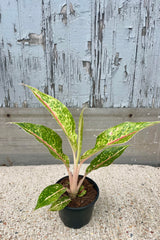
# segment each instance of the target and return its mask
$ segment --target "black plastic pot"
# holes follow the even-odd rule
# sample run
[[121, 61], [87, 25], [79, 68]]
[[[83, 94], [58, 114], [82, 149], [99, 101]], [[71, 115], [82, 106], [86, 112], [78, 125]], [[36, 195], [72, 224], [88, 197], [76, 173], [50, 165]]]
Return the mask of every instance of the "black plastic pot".
[[[89, 222], [91, 218], [95, 202], [96, 202], [99, 196], [99, 189], [96, 183], [91, 179], [87, 177], [85, 178], [93, 185], [97, 192], [97, 194], [94, 200], [94, 201], [87, 205], [83, 207], [77, 208], [66, 207], [62, 210], [59, 211], [59, 215], [61, 219], [65, 226], [72, 228], [76, 228], [74, 229], [80, 228], [89, 223]], [[56, 182], [59, 183], [63, 178]]]

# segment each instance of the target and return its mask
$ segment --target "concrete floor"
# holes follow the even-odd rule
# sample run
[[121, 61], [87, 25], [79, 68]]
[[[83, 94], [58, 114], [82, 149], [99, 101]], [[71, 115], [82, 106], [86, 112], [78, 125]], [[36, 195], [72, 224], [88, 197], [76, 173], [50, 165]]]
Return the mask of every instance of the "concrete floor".
[[[136, 240], [160, 240], [160, 169], [148, 166], [126, 165], [114, 165], [94, 171], [88, 176], [98, 183], [100, 194], [98, 201], [96, 202], [92, 218], [89, 224], [78, 230], [66, 228], [59, 218], [58, 212], [52, 212], [48, 211], [48, 206], [33, 212], [39, 194], [45, 187], [56, 182], [60, 178], [67, 174], [63, 165], [48, 165], [46, 166], [27, 166], [1, 167], [0, 170], [0, 239], [5, 240], [15, 239], [22, 240], [70, 240], [72, 239], [77, 240], [81, 239], [88, 240], [123, 240], [127, 239]], [[86, 167], [84, 164], [81, 173], [82, 175]]]

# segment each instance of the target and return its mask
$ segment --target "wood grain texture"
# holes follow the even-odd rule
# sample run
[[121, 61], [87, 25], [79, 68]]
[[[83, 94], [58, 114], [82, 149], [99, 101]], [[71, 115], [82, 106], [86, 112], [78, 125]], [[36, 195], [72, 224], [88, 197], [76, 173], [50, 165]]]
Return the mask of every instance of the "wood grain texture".
[[42, 91], [60, 99], [66, 105], [72, 107], [81, 107], [85, 105], [92, 107], [148, 107], [156, 108], [160, 107], [160, 69], [159, 65], [160, 59], [160, 19], [159, 14], [160, 4], [160, 0], [137, 0], [133, 1], [129, 0], [72, 0], [60, 1], [52, 0], [33, 1], [15, 0], [0, 1], [0, 107], [39, 107], [39, 103], [34, 98], [28, 90], [18, 84], [22, 82], [38, 88]]
[[92, 65], [93, 73], [92, 90], [93, 88], [92, 97], [93, 101], [92, 105], [102, 107], [159, 107], [159, 88], [160, 84], [159, 75], [159, 61], [160, 55], [158, 54], [160, 45], [159, 44], [160, 42], [158, 38], [159, 32], [159, 13], [160, 1], [142, 1], [138, 0], [134, 1], [113, 1], [96, 1], [92, 6], [92, 16], [94, 16], [92, 20]]

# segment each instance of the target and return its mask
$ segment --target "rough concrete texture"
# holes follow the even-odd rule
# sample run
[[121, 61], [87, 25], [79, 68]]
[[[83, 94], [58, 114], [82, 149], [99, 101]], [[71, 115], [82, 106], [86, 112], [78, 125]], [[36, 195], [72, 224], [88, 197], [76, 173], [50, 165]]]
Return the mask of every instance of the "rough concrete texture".
[[[46, 186], [56, 182], [60, 178], [67, 174], [63, 165], [53, 165], [51, 166], [0, 167], [0, 181], [1, 185], [0, 190], [0, 239], [7, 240], [13, 239], [24, 240], [37, 240], [42, 239], [53, 240], [68, 240], [72, 239], [77, 240], [81, 239], [90, 240], [123, 240], [127, 239], [136, 240], [160, 240], [160, 176], [160, 169], [148, 166], [114, 165], [94, 171], [88, 176], [96, 181], [100, 190], [100, 196], [95, 206], [92, 218], [89, 224], [82, 228], [77, 230], [66, 228], [60, 220], [57, 212], [51, 212], [47, 211], [48, 207], [33, 211], [35, 205], [39, 194]], [[81, 173], [83, 174], [86, 167], [84, 164]]]

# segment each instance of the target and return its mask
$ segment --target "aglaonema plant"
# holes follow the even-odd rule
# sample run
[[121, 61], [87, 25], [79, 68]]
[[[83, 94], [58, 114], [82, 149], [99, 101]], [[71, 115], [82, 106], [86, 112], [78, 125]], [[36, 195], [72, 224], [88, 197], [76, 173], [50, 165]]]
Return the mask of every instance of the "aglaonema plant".
[[[27, 85], [23, 85], [29, 88], [36, 97], [46, 108], [51, 114], [57, 122], [64, 132], [69, 142], [73, 155], [74, 164], [72, 172], [70, 169], [70, 161], [68, 156], [63, 153], [62, 146], [62, 139], [55, 131], [45, 126], [31, 123], [21, 122], [13, 123], [19, 126], [28, 133], [34, 136], [38, 141], [46, 146], [53, 157], [63, 162], [68, 173], [69, 179], [69, 187], [65, 187], [57, 183], [46, 187], [39, 196], [35, 210], [44, 206], [52, 204], [49, 210], [54, 211], [61, 210], [67, 206], [71, 200], [77, 197], [82, 197], [86, 192], [83, 186], [83, 182], [85, 178], [91, 171], [108, 166], [124, 152], [128, 145], [116, 145], [128, 142], [136, 133], [145, 128], [156, 124], [160, 122], [125, 122], [108, 129], [99, 134], [96, 140], [95, 146], [91, 149], [82, 154], [81, 154], [83, 135], [83, 116], [84, 108], [82, 111], [79, 119], [78, 134], [77, 136], [75, 122], [73, 117], [68, 108], [57, 99], [41, 92], [37, 89]], [[78, 178], [82, 164], [86, 162], [86, 160], [96, 154], [98, 154], [90, 163], [86, 169], [83, 178], [78, 182]], [[62, 195], [66, 192], [68, 192], [67, 196]]]

